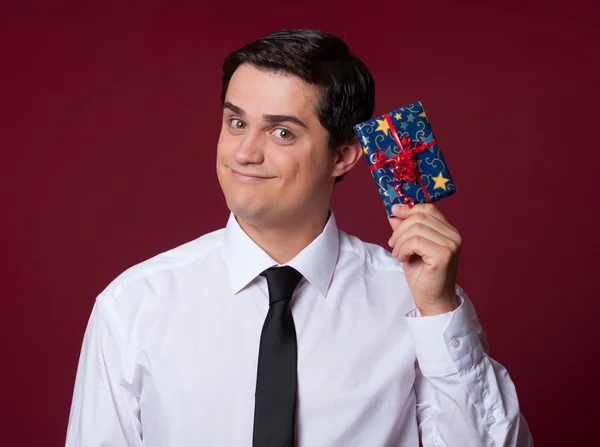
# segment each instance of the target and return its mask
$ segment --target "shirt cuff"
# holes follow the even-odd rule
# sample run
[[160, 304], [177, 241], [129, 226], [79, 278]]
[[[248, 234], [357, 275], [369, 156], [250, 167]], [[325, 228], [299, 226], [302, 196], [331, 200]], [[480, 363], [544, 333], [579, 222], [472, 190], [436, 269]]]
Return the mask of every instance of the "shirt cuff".
[[424, 376], [437, 377], [457, 374], [476, 362], [483, 356], [484, 350], [476, 330], [474, 322], [468, 313], [463, 297], [459, 295], [460, 305], [454, 311], [438, 315], [422, 317], [418, 309], [414, 308], [405, 315], [410, 335], [413, 342], [416, 357], [422, 372]]

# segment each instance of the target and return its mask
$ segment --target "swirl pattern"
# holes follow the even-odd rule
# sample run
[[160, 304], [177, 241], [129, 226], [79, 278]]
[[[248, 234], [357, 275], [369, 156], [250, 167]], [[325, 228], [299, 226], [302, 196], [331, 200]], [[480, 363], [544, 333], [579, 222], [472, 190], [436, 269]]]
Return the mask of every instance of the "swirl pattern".
[[[416, 203], [433, 202], [449, 196], [456, 192], [456, 188], [421, 102], [417, 102], [356, 125], [353, 130], [361, 145], [369, 167], [373, 167], [371, 173], [377, 186], [385, 208], [389, 217], [393, 216], [391, 209], [394, 204], [404, 203], [397, 191], [410, 198]], [[414, 154], [420, 181], [411, 182], [403, 179], [399, 183], [396, 177], [390, 170], [393, 164], [380, 167], [374, 167], [383, 157], [390, 159], [398, 155], [404, 148], [399, 147], [392, 134], [391, 122], [399, 138], [407, 137], [419, 143], [434, 143], [422, 152]]]

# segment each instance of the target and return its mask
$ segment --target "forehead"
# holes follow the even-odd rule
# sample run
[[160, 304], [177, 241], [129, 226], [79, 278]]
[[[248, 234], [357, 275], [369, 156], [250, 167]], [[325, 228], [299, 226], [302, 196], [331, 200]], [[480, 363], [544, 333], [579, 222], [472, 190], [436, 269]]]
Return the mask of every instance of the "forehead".
[[251, 116], [270, 115], [293, 115], [308, 121], [316, 118], [315, 112], [319, 94], [318, 86], [312, 85], [293, 75], [260, 69], [246, 63], [237, 68], [231, 79], [227, 90], [226, 101], [238, 106]]

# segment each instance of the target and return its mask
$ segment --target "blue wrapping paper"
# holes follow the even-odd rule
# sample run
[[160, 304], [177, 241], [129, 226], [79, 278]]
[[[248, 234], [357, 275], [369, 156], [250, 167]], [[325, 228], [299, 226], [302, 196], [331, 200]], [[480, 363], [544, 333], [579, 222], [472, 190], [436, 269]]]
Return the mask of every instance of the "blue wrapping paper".
[[454, 183], [421, 102], [417, 102], [355, 125], [353, 129], [362, 147], [366, 159], [386, 210], [389, 217], [393, 217], [391, 209], [394, 204], [405, 204], [430, 203], [452, 195], [456, 190]]

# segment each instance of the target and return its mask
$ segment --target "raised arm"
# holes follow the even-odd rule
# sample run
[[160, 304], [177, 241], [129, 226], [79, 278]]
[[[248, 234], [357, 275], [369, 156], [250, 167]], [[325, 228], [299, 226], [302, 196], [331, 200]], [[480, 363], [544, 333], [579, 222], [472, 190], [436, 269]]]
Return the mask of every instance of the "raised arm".
[[457, 285], [457, 294], [461, 300], [460, 306], [453, 312], [423, 318], [416, 309], [410, 312], [407, 318], [418, 361], [415, 386], [417, 401], [417, 418], [423, 447], [457, 446], [464, 447], [529, 447], [534, 445], [527, 425], [520, 411], [515, 387], [506, 369], [487, 355], [487, 342], [471, 302], [462, 289]]

